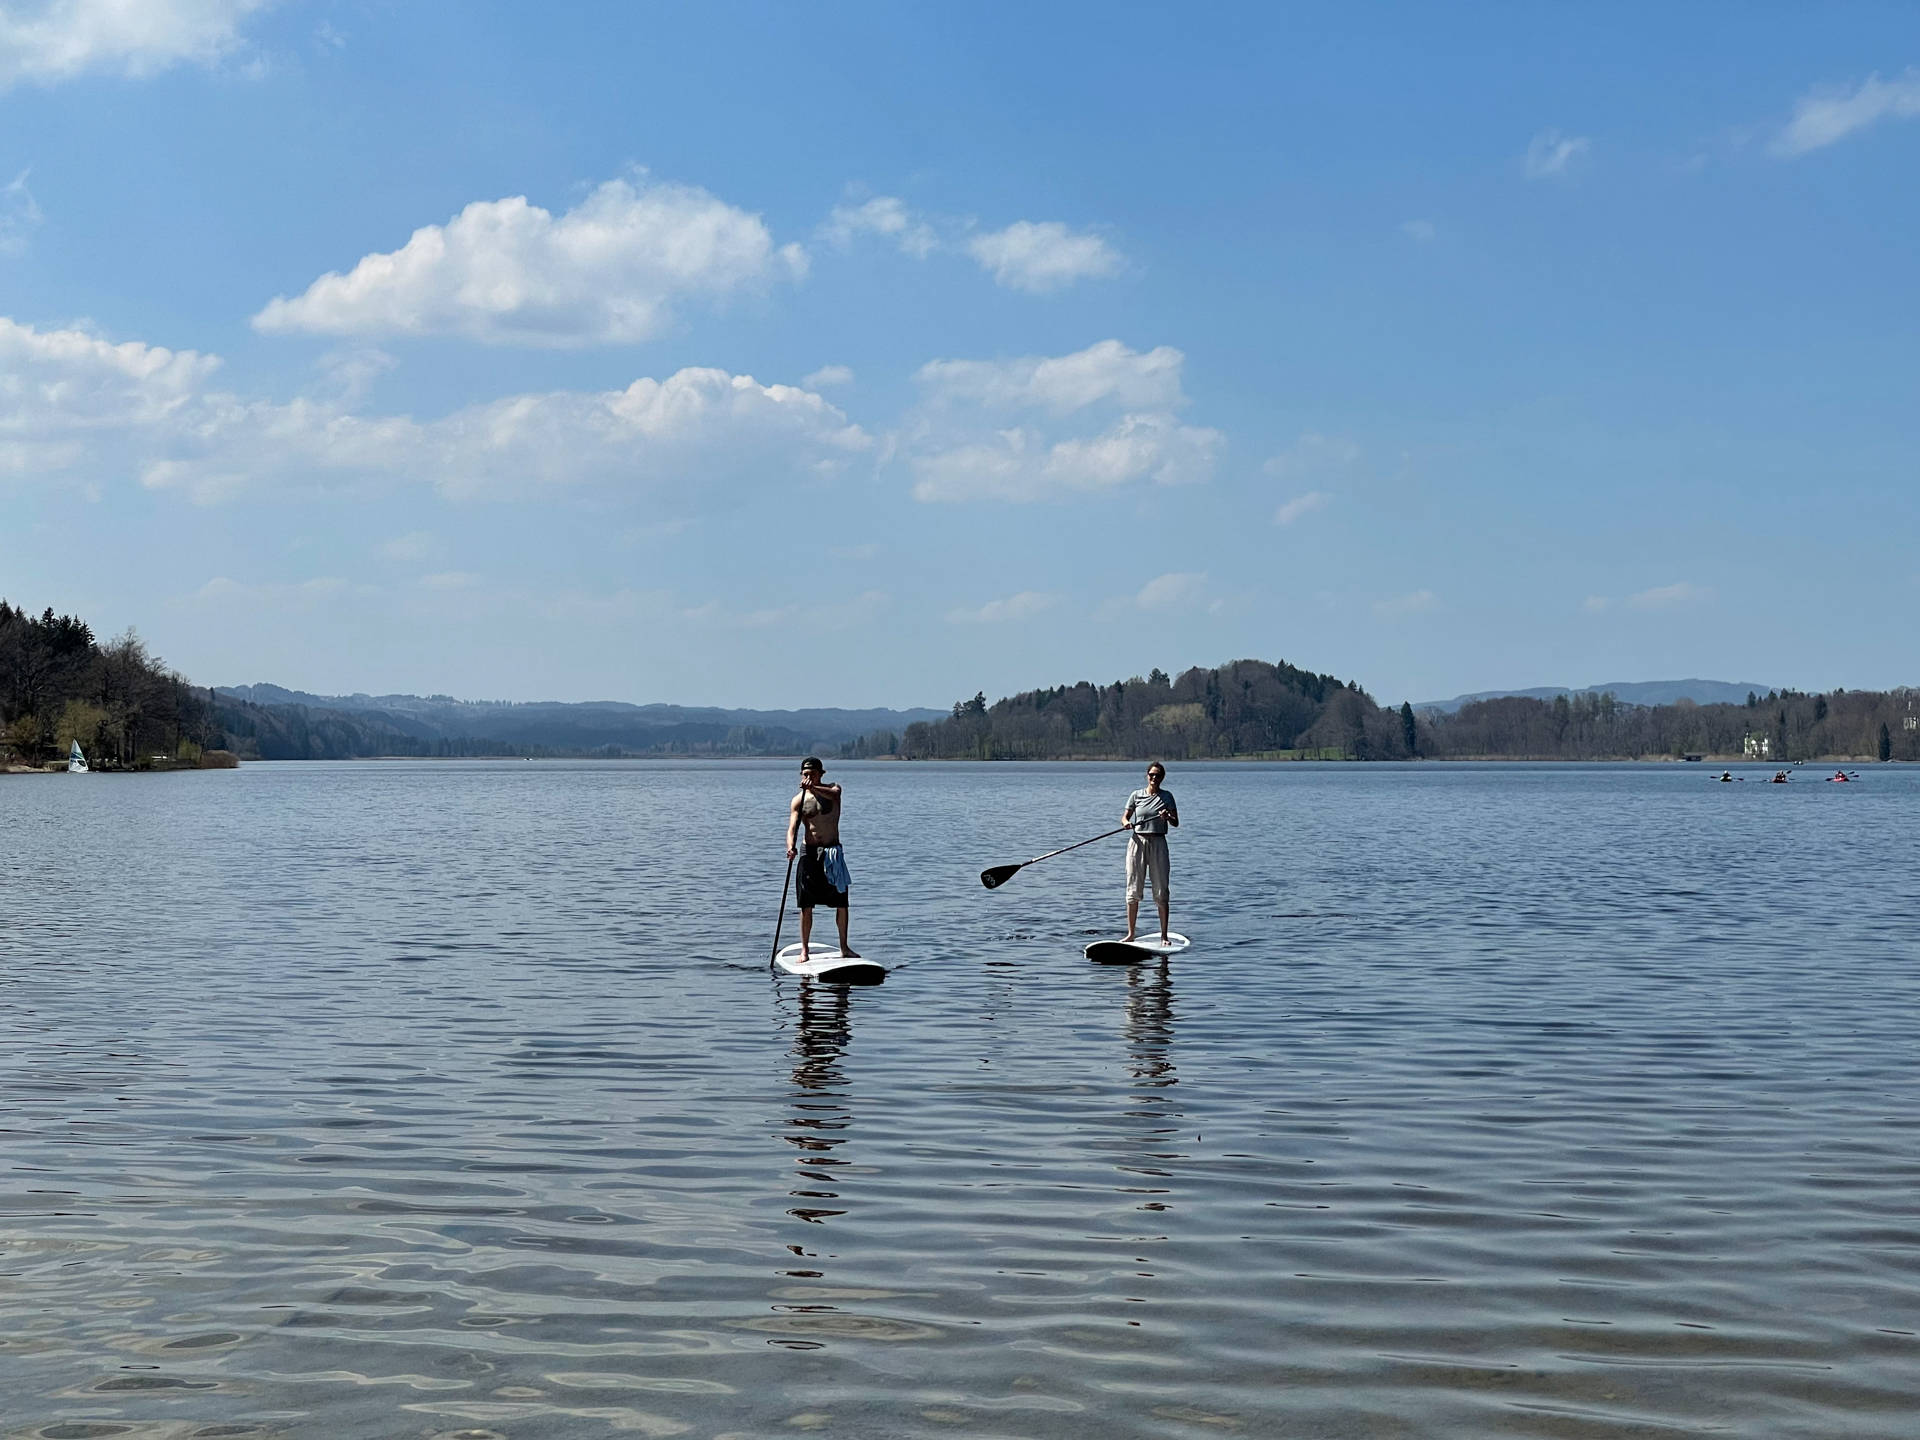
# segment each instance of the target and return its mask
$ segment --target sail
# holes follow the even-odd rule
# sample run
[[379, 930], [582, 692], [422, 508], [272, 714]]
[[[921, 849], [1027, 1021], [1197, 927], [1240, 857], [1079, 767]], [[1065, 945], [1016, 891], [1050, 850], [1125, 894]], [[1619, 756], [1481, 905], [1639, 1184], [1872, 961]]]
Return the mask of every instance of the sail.
[[87, 773], [88, 765], [76, 738], [71, 744], [68, 766], [69, 773]]

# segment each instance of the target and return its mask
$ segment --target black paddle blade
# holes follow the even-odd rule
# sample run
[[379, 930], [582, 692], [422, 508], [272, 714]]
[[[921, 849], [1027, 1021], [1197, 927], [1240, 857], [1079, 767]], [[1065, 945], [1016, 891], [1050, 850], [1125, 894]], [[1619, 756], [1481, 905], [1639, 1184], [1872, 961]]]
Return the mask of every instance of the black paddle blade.
[[997, 888], [1013, 876], [1022, 867], [1021, 863], [994, 867], [981, 872], [980, 879], [983, 886], [989, 889]]

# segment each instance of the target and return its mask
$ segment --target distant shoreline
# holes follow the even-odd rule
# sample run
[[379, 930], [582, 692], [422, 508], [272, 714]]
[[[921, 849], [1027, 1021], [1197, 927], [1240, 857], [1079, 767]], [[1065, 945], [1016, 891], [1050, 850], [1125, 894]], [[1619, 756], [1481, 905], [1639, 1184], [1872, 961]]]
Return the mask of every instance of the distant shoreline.
[[[1828, 754], [1790, 763], [1741, 756], [1709, 755], [1697, 761], [1674, 756], [1602, 756], [1578, 758], [1486, 754], [1430, 757], [1367, 759], [1254, 755], [1172, 757], [1170, 765], [1224, 764], [1248, 766], [1351, 765], [1366, 767], [1383, 765], [1444, 767], [1465, 764], [1494, 764], [1573, 767], [1600, 765], [1649, 765], [1698, 766], [1702, 771], [1739, 768], [1760, 771], [1785, 770], [1825, 766], [1898, 766], [1904, 762], [1861, 755]], [[501, 763], [582, 763], [650, 764], [669, 763], [729, 764], [799, 760], [801, 753], [789, 755], [628, 755], [460, 756], [382, 755], [316, 759], [248, 760], [245, 765], [270, 764]], [[1130, 755], [1010, 757], [933, 757], [911, 760], [895, 755], [834, 758], [833, 764], [937, 765], [1137, 764], [1142, 757]], [[89, 775], [145, 775], [237, 767], [178, 766], [89, 770]], [[69, 773], [63, 765], [44, 767], [13, 765], [0, 767], [0, 775], [55, 775]]]

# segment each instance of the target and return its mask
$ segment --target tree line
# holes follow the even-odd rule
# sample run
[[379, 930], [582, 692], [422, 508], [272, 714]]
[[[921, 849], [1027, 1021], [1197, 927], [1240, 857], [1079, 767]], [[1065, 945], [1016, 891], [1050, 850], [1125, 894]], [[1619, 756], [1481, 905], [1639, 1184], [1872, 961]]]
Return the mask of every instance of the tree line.
[[1751, 758], [1790, 763], [1827, 759], [1920, 760], [1920, 690], [1905, 687], [1885, 692], [1839, 689], [1819, 695], [1790, 690], [1750, 693], [1744, 704], [1697, 704], [1684, 700], [1668, 705], [1644, 706], [1619, 703], [1610, 693], [1561, 696], [1549, 701], [1511, 697], [1474, 702], [1452, 715], [1423, 717], [1421, 732], [1437, 756], [1563, 759], [1680, 758], [1690, 755]]
[[[1837, 691], [1815, 695], [1789, 690], [1749, 695], [1746, 704], [1628, 705], [1609, 693], [1582, 693], [1552, 698], [1504, 697], [1471, 702], [1455, 712], [1382, 707], [1357, 683], [1279, 663], [1239, 659], [1214, 669], [1195, 667], [1172, 679], [1161, 670], [1104, 686], [1088, 682], [1029, 691], [989, 703], [983, 692], [955, 703], [946, 719], [912, 724], [886, 751], [910, 759], [1162, 759], [1240, 758], [1378, 760], [1487, 758], [1583, 760], [1744, 755], [1787, 763], [1824, 758], [1920, 760], [1920, 691]], [[864, 753], [879, 753], [881, 736]]]
[[208, 698], [149, 652], [131, 629], [102, 645], [84, 620], [47, 609], [37, 617], [0, 599], [0, 745], [16, 762], [36, 765], [60, 758], [77, 741], [93, 765], [103, 768], [136, 768], [155, 762], [201, 764], [207, 751], [216, 748]]
[[[1381, 707], [1358, 683], [1276, 662], [1243, 659], [1170, 677], [1162, 670], [1101, 686], [1090, 682], [1027, 691], [989, 703], [983, 692], [954, 703], [948, 716], [858, 738], [838, 747], [849, 758], [960, 759], [1167, 759], [1234, 758], [1378, 760], [1462, 758], [1570, 760], [1743, 755], [1784, 763], [1830, 758], [1920, 760], [1920, 691], [1771, 691], [1738, 704], [1633, 705], [1606, 693], [1485, 699], [1451, 712]], [[85, 621], [47, 609], [39, 617], [0, 599], [0, 751], [31, 765], [57, 760], [74, 741], [102, 768], [228, 762], [232, 754], [263, 759], [329, 759], [386, 756], [716, 756], [796, 753], [821, 747], [801, 733], [771, 726], [688, 721], [656, 726], [602, 746], [558, 745], [523, 739], [423, 733], [409, 716], [381, 712], [353, 713], [298, 704], [260, 704], [194, 687], [148, 651], [132, 630], [102, 645]]]

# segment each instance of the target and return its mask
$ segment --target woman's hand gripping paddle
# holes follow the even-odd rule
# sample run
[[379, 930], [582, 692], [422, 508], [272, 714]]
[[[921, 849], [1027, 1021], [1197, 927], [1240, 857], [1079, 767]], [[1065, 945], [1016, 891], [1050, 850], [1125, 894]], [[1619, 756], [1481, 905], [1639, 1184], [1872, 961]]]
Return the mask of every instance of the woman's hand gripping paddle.
[[1124, 825], [1114, 830], [1019, 863], [993, 867], [981, 872], [980, 879], [985, 888], [994, 889], [1002, 885], [1021, 869], [1025, 867], [1123, 832], [1130, 829], [1131, 825]]

